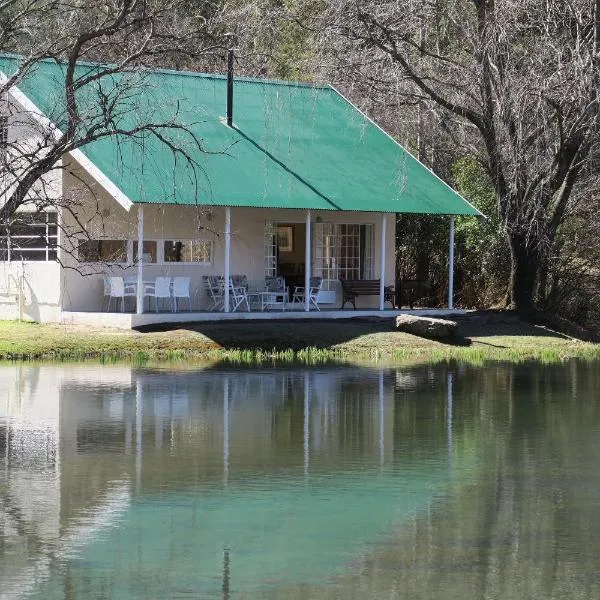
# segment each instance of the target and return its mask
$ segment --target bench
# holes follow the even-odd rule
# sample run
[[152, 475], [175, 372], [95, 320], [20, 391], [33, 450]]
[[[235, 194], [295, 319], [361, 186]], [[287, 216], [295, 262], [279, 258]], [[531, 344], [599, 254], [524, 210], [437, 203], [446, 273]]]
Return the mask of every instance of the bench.
[[[355, 297], [369, 295], [380, 295], [380, 280], [341, 280], [340, 281], [342, 288], [342, 303], [341, 308], [342, 310], [347, 302], [351, 302], [356, 310]], [[395, 296], [393, 286], [386, 286], [384, 289], [384, 302], [390, 302], [395, 308]]]
[[402, 279], [396, 283], [396, 305], [400, 308], [403, 304], [403, 299], [405, 300], [412, 310], [415, 301], [428, 294], [431, 290], [431, 281], [424, 279]]

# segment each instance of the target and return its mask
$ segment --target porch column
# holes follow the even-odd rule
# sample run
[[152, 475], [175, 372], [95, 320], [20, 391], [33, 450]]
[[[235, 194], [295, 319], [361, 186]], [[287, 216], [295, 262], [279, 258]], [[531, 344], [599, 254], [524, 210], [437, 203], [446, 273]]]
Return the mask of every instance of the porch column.
[[144, 213], [143, 206], [141, 203], [138, 207], [138, 238], [137, 267], [137, 287], [136, 310], [137, 314], [141, 314], [144, 312], [143, 267], [143, 254], [144, 232]]
[[224, 277], [224, 312], [230, 312], [230, 305], [229, 298], [230, 292], [229, 287], [230, 275], [230, 261], [231, 239], [231, 208], [226, 206], [225, 219], [225, 254]]
[[449, 251], [449, 273], [448, 296], [448, 309], [452, 310], [454, 307], [453, 297], [454, 295], [454, 248], [455, 226], [455, 220], [454, 216], [451, 216], [450, 221], [450, 228]]
[[308, 312], [310, 309], [310, 288], [311, 266], [311, 210], [308, 208], [306, 215], [306, 229], [305, 252], [305, 305], [304, 310]]
[[383, 311], [385, 306], [385, 288], [386, 254], [386, 232], [387, 224], [386, 213], [381, 213], [381, 218], [380, 262], [380, 310]]

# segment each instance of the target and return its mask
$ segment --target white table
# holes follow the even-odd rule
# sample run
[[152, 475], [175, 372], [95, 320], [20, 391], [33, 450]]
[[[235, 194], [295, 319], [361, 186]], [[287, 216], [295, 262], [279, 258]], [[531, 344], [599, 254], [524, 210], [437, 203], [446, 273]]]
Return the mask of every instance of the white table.
[[284, 311], [285, 311], [287, 300], [287, 291], [281, 291], [273, 292], [269, 291], [249, 291], [247, 295], [251, 305], [256, 306], [260, 305], [260, 310], [263, 311], [268, 310], [272, 308], [279, 307]]

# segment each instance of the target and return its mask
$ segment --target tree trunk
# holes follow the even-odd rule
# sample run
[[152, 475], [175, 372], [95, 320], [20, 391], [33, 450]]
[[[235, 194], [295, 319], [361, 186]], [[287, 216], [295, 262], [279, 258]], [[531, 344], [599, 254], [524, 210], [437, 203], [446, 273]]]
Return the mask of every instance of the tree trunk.
[[537, 313], [534, 301], [535, 288], [540, 268], [540, 252], [527, 241], [523, 235], [515, 234], [509, 234], [509, 241], [511, 253], [511, 271], [509, 288], [510, 292], [511, 307], [525, 318], [531, 318]]

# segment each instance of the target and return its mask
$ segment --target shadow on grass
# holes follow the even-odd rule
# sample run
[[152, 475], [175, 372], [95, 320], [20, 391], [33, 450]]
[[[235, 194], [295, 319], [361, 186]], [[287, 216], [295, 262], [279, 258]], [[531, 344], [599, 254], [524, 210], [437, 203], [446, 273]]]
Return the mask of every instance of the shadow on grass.
[[[307, 348], [328, 349], [342, 345], [359, 349], [364, 341], [364, 336], [380, 333], [390, 334], [382, 339], [380, 343], [393, 345], [396, 340], [399, 348], [408, 345], [406, 340], [414, 339], [414, 345], [419, 345], [422, 338], [426, 343], [431, 341], [424, 338], [413, 337], [408, 334], [398, 334], [406, 337], [401, 341], [393, 335], [396, 331], [391, 318], [357, 318], [341, 320], [287, 320], [196, 322], [145, 326], [136, 329], [141, 332], [164, 332], [178, 330], [201, 333], [224, 349], [278, 351], [292, 350], [297, 351]], [[470, 346], [472, 341], [460, 335], [453, 338], [438, 341], [449, 346]], [[390, 349], [382, 347], [381, 351]], [[373, 347], [373, 341], [368, 346]]]

